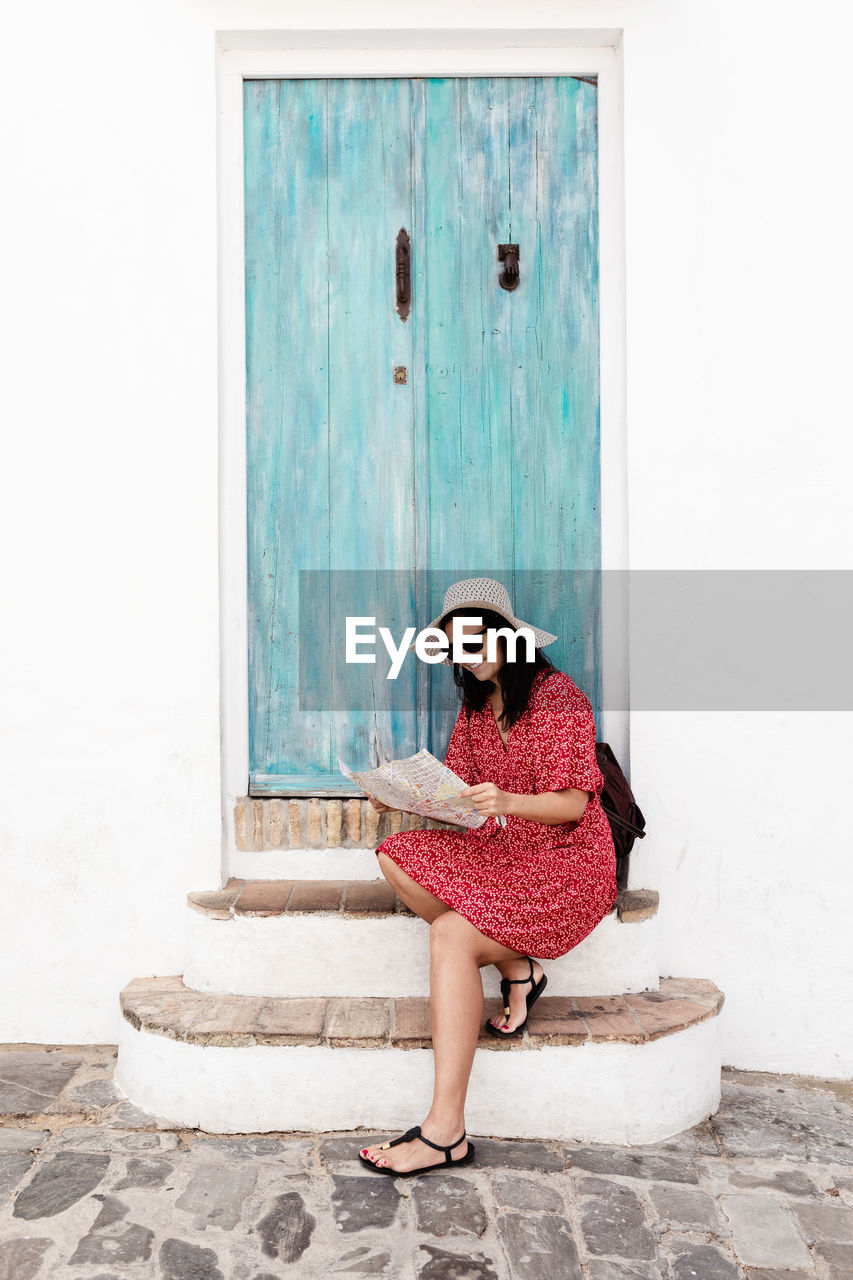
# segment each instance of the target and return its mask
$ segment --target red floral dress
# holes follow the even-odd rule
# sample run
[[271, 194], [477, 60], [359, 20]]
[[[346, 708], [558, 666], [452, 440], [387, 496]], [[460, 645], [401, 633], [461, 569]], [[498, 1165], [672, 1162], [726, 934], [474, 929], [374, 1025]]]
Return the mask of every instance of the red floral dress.
[[527, 707], [511, 729], [504, 746], [489, 699], [481, 711], [472, 711], [469, 724], [465, 705], [461, 706], [446, 753], [446, 764], [471, 786], [489, 780], [508, 793], [533, 794], [573, 787], [592, 793], [580, 821], [549, 825], [507, 814], [505, 829], [491, 816], [479, 828], [460, 831], [431, 829], [400, 832], [385, 839], [378, 847], [410, 877], [471, 922], [483, 934], [512, 949], [535, 958], [558, 958], [579, 944], [611, 909], [617, 897], [615, 851], [609, 823], [599, 801], [604, 780], [595, 758], [595, 724], [590, 701], [565, 672], [541, 670], [535, 676]]

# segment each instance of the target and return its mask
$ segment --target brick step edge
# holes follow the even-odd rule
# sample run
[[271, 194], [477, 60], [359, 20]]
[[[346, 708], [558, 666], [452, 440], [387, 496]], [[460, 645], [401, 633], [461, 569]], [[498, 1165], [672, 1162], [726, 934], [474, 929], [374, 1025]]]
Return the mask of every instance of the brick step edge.
[[[285, 998], [197, 992], [186, 987], [180, 976], [135, 978], [120, 993], [121, 1014], [136, 1029], [195, 1044], [238, 1048], [251, 1045], [323, 1045], [335, 1047], [431, 1048], [429, 998]], [[542, 997], [533, 1008], [523, 1037], [502, 1043], [481, 1029], [479, 1046], [502, 1052], [553, 1045], [580, 1045], [605, 1042], [642, 1043], [679, 1032], [720, 1012], [725, 995], [709, 979], [662, 977], [659, 990], [600, 997]], [[500, 1000], [485, 1000], [484, 1022], [502, 1008]]]
[[[328, 913], [349, 916], [387, 916], [396, 914], [413, 915], [387, 881], [301, 880], [251, 880], [231, 878], [222, 889], [187, 893], [187, 904], [194, 910], [211, 918], [226, 920], [235, 917], [261, 917], [311, 913]], [[657, 890], [621, 890], [612, 909], [623, 923], [634, 923], [650, 918], [657, 913], [659, 902]]]

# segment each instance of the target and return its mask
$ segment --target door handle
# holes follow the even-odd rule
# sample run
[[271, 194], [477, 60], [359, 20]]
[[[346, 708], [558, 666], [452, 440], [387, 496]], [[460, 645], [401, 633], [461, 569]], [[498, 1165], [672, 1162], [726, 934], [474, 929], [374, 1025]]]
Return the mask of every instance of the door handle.
[[508, 291], [512, 291], [518, 287], [520, 275], [519, 268], [519, 244], [498, 244], [498, 260], [504, 263], [504, 268], [499, 277], [499, 286]]
[[405, 322], [409, 314], [411, 298], [411, 278], [410, 239], [405, 229], [401, 227], [396, 239], [395, 262], [396, 296], [396, 308], [401, 320]]

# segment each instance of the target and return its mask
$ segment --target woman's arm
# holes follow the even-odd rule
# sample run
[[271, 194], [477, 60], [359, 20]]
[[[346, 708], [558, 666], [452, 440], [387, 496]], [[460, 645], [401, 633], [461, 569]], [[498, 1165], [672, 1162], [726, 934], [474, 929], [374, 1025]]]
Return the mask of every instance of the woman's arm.
[[519, 794], [502, 791], [493, 783], [486, 782], [468, 788], [461, 794], [471, 800], [478, 812], [487, 816], [507, 814], [548, 825], [552, 825], [581, 820], [591, 795], [588, 791], [572, 788], [550, 791], [538, 794]]

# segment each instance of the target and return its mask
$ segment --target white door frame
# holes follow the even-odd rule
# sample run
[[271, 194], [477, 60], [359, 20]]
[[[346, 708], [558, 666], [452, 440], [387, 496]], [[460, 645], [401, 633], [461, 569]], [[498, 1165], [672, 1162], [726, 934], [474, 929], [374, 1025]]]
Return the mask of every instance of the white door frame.
[[[601, 393], [600, 408], [602, 569], [624, 571], [628, 568], [624, 223], [621, 30], [424, 30], [298, 31], [216, 31], [219, 362], [220, 611], [222, 865], [223, 884], [235, 865], [234, 802], [248, 790], [248, 639], [245, 414], [245, 298], [243, 196], [243, 79], [248, 78], [301, 78], [443, 76], [553, 76], [594, 73], [598, 77], [600, 313]], [[602, 652], [608, 656], [602, 672], [603, 712], [598, 737], [609, 742], [626, 769], [628, 764], [627, 603], [623, 589], [627, 574], [606, 572], [603, 577]]]

